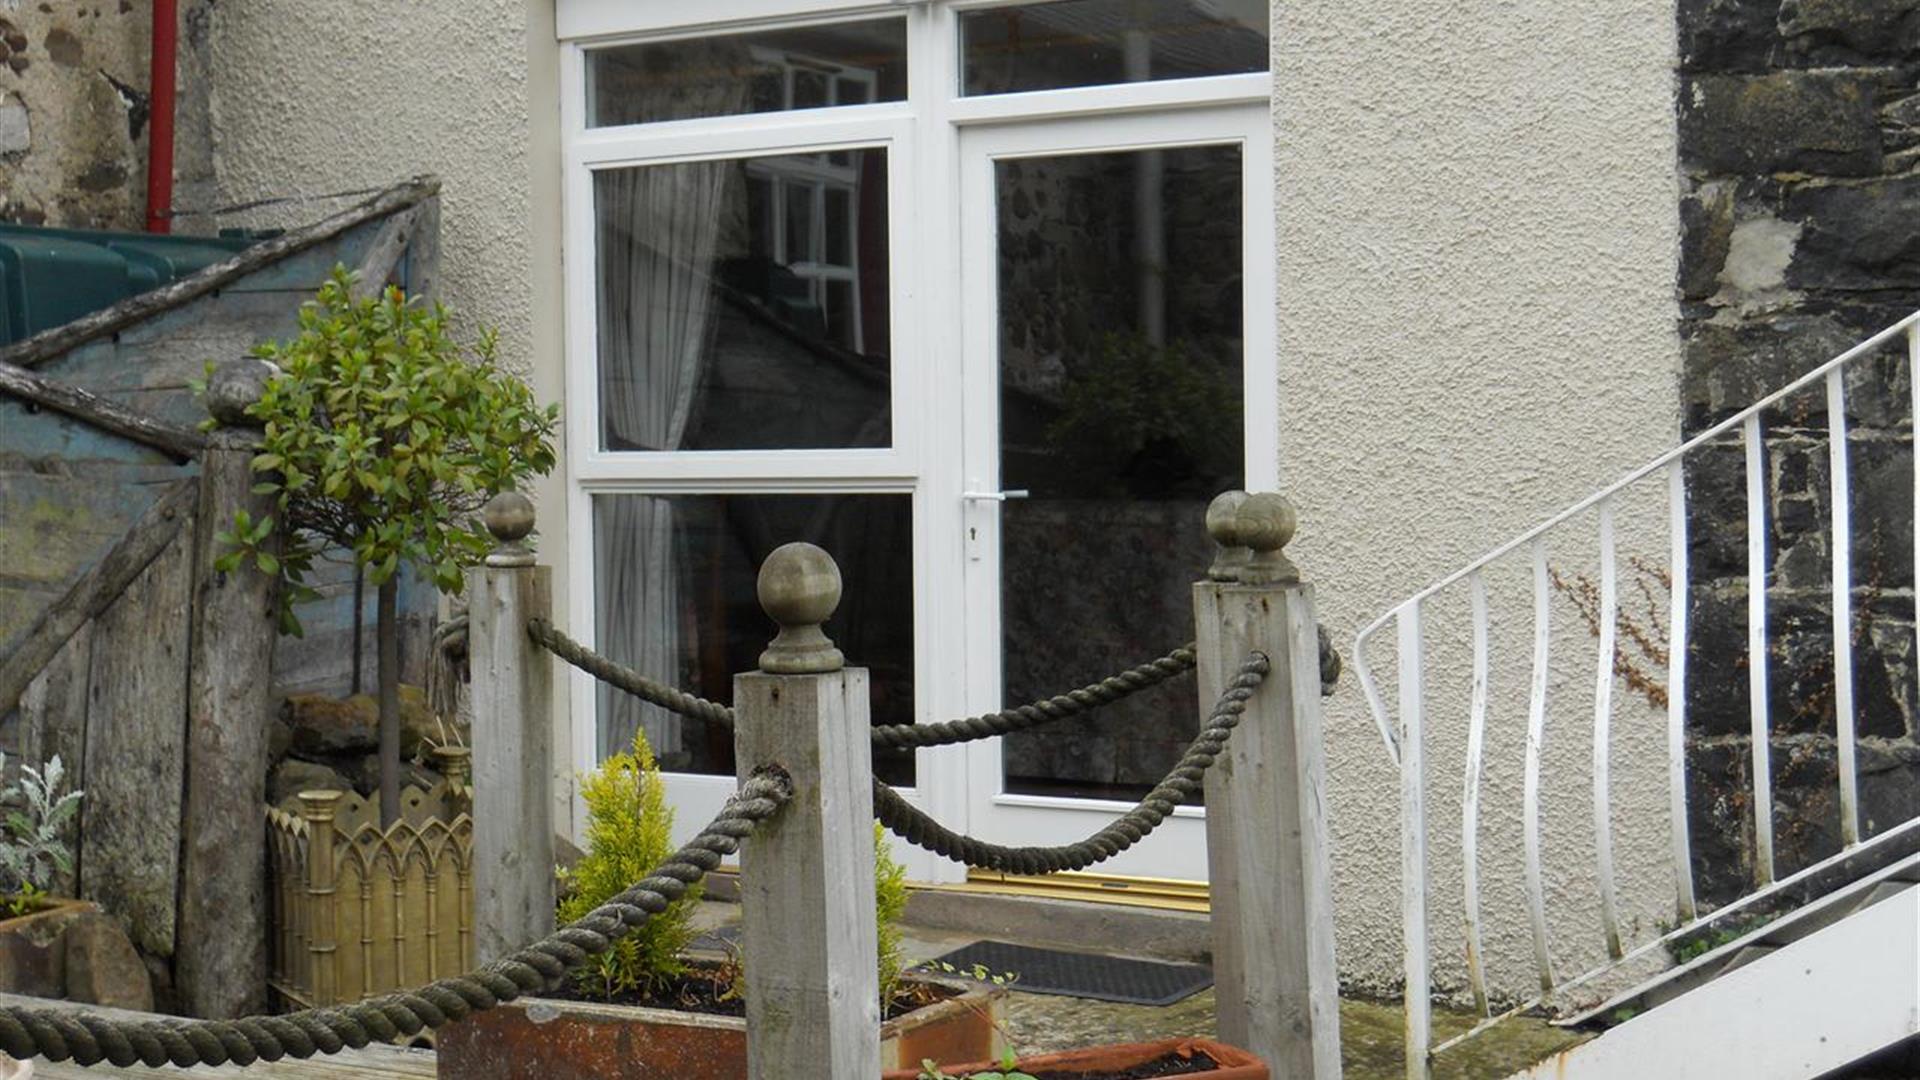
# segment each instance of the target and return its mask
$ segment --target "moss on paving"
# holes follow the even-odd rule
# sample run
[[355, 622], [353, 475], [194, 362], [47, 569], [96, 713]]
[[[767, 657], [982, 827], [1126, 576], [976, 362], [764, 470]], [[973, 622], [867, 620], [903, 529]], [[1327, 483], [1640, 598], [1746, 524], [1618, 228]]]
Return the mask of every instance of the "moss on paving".
[[[1098, 1043], [1213, 1034], [1215, 998], [1211, 989], [1168, 1007], [1130, 1005], [1015, 992], [1008, 1008], [1008, 1038], [1018, 1050], [1031, 1054]], [[1557, 1029], [1537, 1019], [1517, 1018], [1497, 1026], [1441, 1056], [1434, 1072], [1436, 1080], [1480, 1080], [1505, 1077], [1581, 1041], [1582, 1036]], [[1397, 1004], [1343, 998], [1341, 1005], [1343, 1063], [1346, 1080], [1399, 1080], [1403, 1079], [1403, 1014]], [[1470, 1014], [1436, 1009], [1436, 1042], [1468, 1029], [1474, 1020]]]

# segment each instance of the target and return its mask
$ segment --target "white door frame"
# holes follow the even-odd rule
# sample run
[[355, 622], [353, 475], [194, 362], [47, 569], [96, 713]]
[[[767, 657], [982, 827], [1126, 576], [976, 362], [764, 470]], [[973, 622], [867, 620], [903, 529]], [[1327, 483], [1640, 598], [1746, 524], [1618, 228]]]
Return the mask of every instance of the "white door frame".
[[[994, 165], [1002, 159], [1238, 143], [1242, 156], [1244, 446], [1248, 485], [1257, 491], [1277, 485], [1277, 421], [1269, 116], [1264, 106], [1243, 104], [974, 127], [962, 132], [959, 147], [961, 242], [956, 337], [962, 342], [961, 382], [962, 480], [992, 492], [999, 485], [997, 243]], [[968, 831], [982, 838], [1008, 844], [1053, 845], [1082, 839], [1130, 808], [1130, 803], [1003, 791], [1001, 738], [967, 743]], [[961, 565], [967, 712], [976, 713], [1001, 708], [1000, 502], [976, 500], [959, 507], [966, 548]], [[1181, 806], [1173, 819], [1128, 851], [1100, 865], [1101, 873], [1201, 881], [1207, 877], [1202, 809]], [[1167, 649], [1191, 638], [1190, 625], [1168, 628]]]
[[[905, 493], [913, 499], [916, 720], [921, 723], [999, 708], [998, 656], [990, 674], [965, 658], [998, 646], [997, 621], [985, 629], [969, 607], [980, 569], [969, 569], [961, 496], [968, 471], [959, 454], [970, 425], [963, 356], [962, 247], [975, 224], [959, 211], [964, 146], [1030, 146], [1033, 154], [1070, 152], [1051, 139], [1112, 139], [1117, 146], [1205, 141], [1187, 136], [1231, 119], [1244, 146], [1247, 476], [1250, 487], [1275, 486], [1277, 401], [1273, 340], [1270, 75], [1259, 73], [970, 97], [959, 94], [958, 14], [1010, 0], [938, 0], [910, 5], [882, 0], [717, 0], [707, 5], [634, 4], [627, 0], [562, 0], [559, 6], [566, 334], [568, 626], [589, 647], [595, 639], [592, 498], [607, 493]], [[885, 144], [889, 149], [894, 429], [891, 449], [610, 453], [599, 450], [592, 173], [612, 166]], [[908, 100], [824, 109], [590, 128], [585, 124], [586, 49], [604, 45], [894, 15], [907, 21]], [[1112, 805], [1060, 799], [1023, 807], [1024, 797], [981, 799], [976, 792], [999, 779], [998, 740], [990, 743], [919, 750], [910, 802], [955, 828], [1022, 843], [1039, 841], [1006, 830], [1004, 815], [1017, 809], [1076, 839], [1112, 817]], [[668, 774], [679, 841], [708, 820], [735, 786], [731, 777]], [[598, 758], [593, 678], [569, 668], [570, 770], [592, 769]], [[965, 868], [895, 841], [893, 848], [917, 881], [964, 881]], [[580, 829], [586, 819], [575, 788], [573, 820]], [[997, 606], [997, 580], [981, 595]]]

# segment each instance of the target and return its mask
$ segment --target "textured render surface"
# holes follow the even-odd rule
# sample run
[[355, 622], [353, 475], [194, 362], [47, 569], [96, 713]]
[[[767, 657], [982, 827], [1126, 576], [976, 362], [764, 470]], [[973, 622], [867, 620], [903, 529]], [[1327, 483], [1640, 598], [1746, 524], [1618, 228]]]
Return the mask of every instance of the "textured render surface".
[[[480, 325], [497, 327], [502, 360], [530, 378], [541, 401], [561, 400], [560, 236], [557, 65], [550, 0], [478, 0], [468, 3], [366, 5], [342, 0], [255, 0], [215, 7], [210, 31], [220, 205], [384, 186], [410, 175], [432, 172], [442, 179], [440, 288], [464, 335]], [[532, 492], [540, 504], [539, 543], [555, 573], [554, 596], [566, 593], [564, 488], [557, 472]], [[282, 203], [219, 219], [219, 225], [287, 225], [309, 221], [341, 204], [336, 200]], [[565, 678], [557, 678], [557, 747], [567, 747]], [[571, 775], [565, 750], [554, 755], [558, 778]]]
[[[1414, 591], [1675, 443], [1678, 434], [1673, 6], [1659, 0], [1518, 5], [1475, 0], [1437, 7], [1319, 3], [1274, 5], [1274, 43], [1281, 479], [1301, 509], [1300, 533], [1291, 548], [1344, 652], [1358, 628]], [[1342, 974], [1363, 985], [1390, 986], [1400, 973], [1399, 780], [1356, 686], [1349, 681], [1326, 705]], [[1531, 624], [1524, 557], [1493, 575], [1493, 683], [1480, 859], [1490, 976], [1499, 992], [1534, 990], [1521, 884], [1520, 779]], [[1575, 971], [1602, 957], [1594, 872], [1589, 770], [1596, 651], [1576, 608], [1555, 597], [1553, 702], [1545, 747], [1547, 907], [1557, 965]], [[1470, 642], [1463, 590], [1428, 611], [1434, 873], [1431, 923], [1437, 979], [1462, 980], [1459, 814]], [[1673, 911], [1659, 716], [1618, 688], [1613, 764], [1615, 856], [1628, 938], [1645, 939]], [[1658, 486], [1623, 509], [1621, 552], [1665, 553]], [[1565, 574], [1593, 573], [1591, 518], [1552, 558]], [[1394, 675], [1390, 627], [1374, 660], [1391, 697]]]

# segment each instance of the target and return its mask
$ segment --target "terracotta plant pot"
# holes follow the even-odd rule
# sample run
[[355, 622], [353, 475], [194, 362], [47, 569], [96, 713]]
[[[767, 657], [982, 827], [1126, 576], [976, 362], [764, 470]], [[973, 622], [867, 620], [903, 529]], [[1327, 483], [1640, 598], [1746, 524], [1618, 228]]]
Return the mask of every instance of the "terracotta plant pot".
[[[735, 1080], [746, 1075], [746, 1030], [743, 1018], [652, 1008], [526, 997], [440, 1029], [437, 1047], [439, 1075], [467, 1080]], [[881, 1025], [882, 1068], [904, 1067], [926, 1059], [969, 1059], [996, 1054], [1006, 992], [999, 988], [972, 989], [888, 1021]]]
[[[1111, 1045], [1017, 1059], [1016, 1068], [1038, 1075], [1048, 1071], [1073, 1075], [1119, 1070], [1152, 1062], [1171, 1053], [1204, 1052], [1218, 1064], [1218, 1068], [1187, 1075], [1216, 1080], [1270, 1080], [1269, 1068], [1252, 1054], [1211, 1040], [1195, 1039], [1168, 1039], [1153, 1042]], [[981, 1060], [958, 1064], [947, 1064], [945, 1059], [934, 1057], [942, 1071], [954, 1077], [964, 1077], [972, 1073], [998, 1071], [1000, 1063], [994, 1060]], [[898, 1067], [884, 1073], [884, 1080], [917, 1080], [921, 1071], [916, 1063], [913, 1067]]]

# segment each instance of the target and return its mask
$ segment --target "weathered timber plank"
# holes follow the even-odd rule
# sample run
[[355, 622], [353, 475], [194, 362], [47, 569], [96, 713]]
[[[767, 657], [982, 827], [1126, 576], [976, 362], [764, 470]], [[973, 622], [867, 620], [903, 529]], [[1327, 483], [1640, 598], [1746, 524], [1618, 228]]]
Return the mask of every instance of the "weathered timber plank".
[[[232, 1066], [198, 1066], [192, 1068], [96, 1065], [84, 1068], [69, 1062], [55, 1063], [36, 1058], [34, 1080], [93, 1080], [100, 1077], [119, 1077], [146, 1080], [187, 1077], [244, 1077], [248, 1080], [418, 1080], [435, 1077], [435, 1055], [430, 1051], [375, 1043], [359, 1050], [350, 1049], [305, 1060], [284, 1059], [276, 1062], [258, 1062], [242, 1070]], [[97, 1006], [0, 993], [0, 1005], [68, 1015], [99, 1015], [121, 1020], [144, 1021], [156, 1019], [155, 1015]]]
[[152, 505], [161, 493], [144, 484], [116, 482], [97, 477], [76, 478], [38, 473], [5, 475], [0, 487], [0, 544], [0, 581], [37, 583], [63, 593], [77, 575], [111, 549], [137, 517]]
[[193, 429], [174, 425], [135, 411], [92, 392], [0, 361], [0, 391], [62, 413], [109, 431], [162, 450], [182, 459], [191, 458], [204, 444], [204, 437]]
[[46, 459], [112, 461], [174, 465], [174, 459], [164, 452], [22, 400], [0, 395], [0, 456], [37, 460]]
[[[223, 290], [208, 294], [134, 325], [99, 343], [115, 345], [122, 355], [162, 340], [225, 335], [228, 325], [257, 326], [265, 337], [284, 337], [298, 328], [296, 314], [300, 303], [313, 298], [314, 290], [302, 288], [283, 291]], [[87, 348], [73, 350], [40, 366], [45, 372], [68, 371], [78, 358], [89, 356]]]
[[416, 207], [390, 217], [383, 223], [355, 268], [356, 280], [351, 293], [357, 299], [379, 294], [399, 266], [415, 233], [422, 208]]
[[418, 208], [421, 218], [407, 253], [403, 283], [410, 295], [423, 297], [430, 301], [439, 299], [439, 280], [441, 207], [439, 196], [435, 195], [422, 201]]
[[50, 330], [0, 350], [0, 362], [32, 367], [81, 344], [102, 337], [198, 297], [226, 287], [344, 233], [358, 225], [409, 208], [439, 190], [439, 181], [432, 177], [420, 177], [394, 186], [363, 202], [314, 223], [260, 243], [188, 277]]
[[[92, 623], [86, 623], [71, 636], [20, 697], [21, 733], [20, 757], [23, 762], [41, 766], [58, 756], [66, 770], [69, 790], [85, 790], [85, 733], [88, 704], [87, 696], [91, 656]], [[74, 895], [78, 865], [67, 871], [56, 871], [51, 891], [58, 895]], [[71, 819], [62, 834], [70, 852], [78, 852], [78, 821]]]
[[254, 493], [251, 463], [259, 444], [259, 431], [230, 428], [215, 433], [205, 454], [193, 550], [194, 607], [189, 683], [184, 841], [182, 856], [176, 982], [184, 1009], [195, 1016], [230, 1018], [260, 1011], [267, 1007], [268, 902], [263, 868], [267, 863], [266, 838], [260, 818], [269, 763], [267, 728], [277, 627], [278, 577], [261, 572], [251, 560], [225, 574], [214, 569], [224, 546], [215, 538], [242, 509], [257, 519], [272, 514], [273, 496]]
[[6, 657], [0, 659], [0, 712], [12, 707], [25, 687], [81, 625], [101, 613], [121, 595], [176, 538], [197, 497], [198, 480], [190, 478], [177, 482], [128, 529], [123, 539], [76, 581], [58, 602], [47, 608], [37, 624]]
[[96, 620], [89, 679], [89, 712], [85, 744], [87, 794], [82, 804], [80, 893], [126, 923], [133, 941], [151, 955], [169, 956], [174, 951], [177, 877], [180, 851], [188, 679], [189, 613], [191, 604], [192, 510], [179, 512], [183, 524], [167, 547]]

